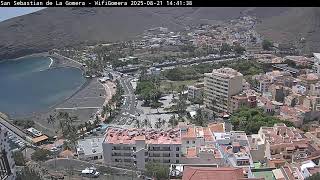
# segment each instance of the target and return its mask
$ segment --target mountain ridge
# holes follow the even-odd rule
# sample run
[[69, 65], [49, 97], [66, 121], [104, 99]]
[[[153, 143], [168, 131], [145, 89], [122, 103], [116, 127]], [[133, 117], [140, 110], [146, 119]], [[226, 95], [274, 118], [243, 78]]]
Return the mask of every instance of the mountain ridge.
[[89, 8], [48, 8], [26, 15], [21, 16], [0, 22], [0, 59], [14, 58], [34, 53], [43, 52], [55, 48], [60, 48], [70, 46], [75, 46], [84, 43], [109, 42], [119, 41], [133, 39], [147, 29], [160, 26], [167, 27], [173, 31], [180, 30], [189, 25], [204, 23], [214, 23], [229, 20], [246, 14], [258, 17], [261, 23], [257, 25], [257, 31], [267, 38], [273, 40], [280, 40], [284, 42], [291, 41], [296, 41], [300, 37], [306, 37], [307, 41], [304, 48], [307, 51], [319, 51], [320, 39], [320, 25], [320, 8], [288, 8], [284, 7], [278, 8], [260, 8], [248, 7], [224, 8], [194, 7], [184, 8], [180, 7], [148, 8], [131, 7]]

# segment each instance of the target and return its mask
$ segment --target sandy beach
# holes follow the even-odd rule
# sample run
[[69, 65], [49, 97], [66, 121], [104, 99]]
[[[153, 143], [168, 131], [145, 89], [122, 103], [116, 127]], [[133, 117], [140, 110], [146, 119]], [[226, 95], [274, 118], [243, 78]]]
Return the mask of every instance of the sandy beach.
[[[90, 118], [94, 118], [93, 115], [104, 105], [111, 99], [113, 86], [112, 83], [105, 84], [101, 84], [98, 80], [98, 78], [91, 79], [87, 79], [85, 83], [78, 88], [72, 95], [61, 101], [53, 105], [45, 111], [40, 112], [36, 112], [31, 115], [28, 115], [16, 118], [14, 119], [29, 119], [34, 120], [36, 125], [35, 127], [49, 135], [53, 135], [58, 127], [59, 121], [54, 124], [48, 124], [47, 119], [50, 115], [56, 114], [60, 111], [68, 112], [72, 115], [78, 117], [77, 124], [87, 122]], [[68, 58], [55, 54], [42, 53], [40, 54], [29, 55], [28, 57], [36, 56], [40, 56], [42, 55], [47, 57], [51, 60], [49, 68], [59, 68], [63, 67], [78, 68], [85, 72], [82, 64]]]

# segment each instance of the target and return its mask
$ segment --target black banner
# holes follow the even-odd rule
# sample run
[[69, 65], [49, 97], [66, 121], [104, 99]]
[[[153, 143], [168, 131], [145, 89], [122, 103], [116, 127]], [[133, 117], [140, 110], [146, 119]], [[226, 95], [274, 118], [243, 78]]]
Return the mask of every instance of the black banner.
[[318, 6], [319, 4], [314, 1], [308, 0], [283, 0], [279, 1], [269, 0], [13, 0], [0, 0], [0, 7], [201, 7], [208, 6], [212, 7], [233, 6], [244, 6], [248, 7], [267, 6]]

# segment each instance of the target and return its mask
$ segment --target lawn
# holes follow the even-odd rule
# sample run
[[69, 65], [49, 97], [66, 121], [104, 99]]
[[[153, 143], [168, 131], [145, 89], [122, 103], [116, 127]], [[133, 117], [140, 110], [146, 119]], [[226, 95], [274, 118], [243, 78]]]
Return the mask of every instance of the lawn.
[[201, 80], [192, 80], [180, 81], [176, 81], [162, 80], [160, 86], [160, 90], [165, 93], [170, 92], [171, 90], [171, 85], [174, 91], [178, 91], [180, 86], [184, 85], [186, 86], [193, 85], [200, 82], [204, 82]]

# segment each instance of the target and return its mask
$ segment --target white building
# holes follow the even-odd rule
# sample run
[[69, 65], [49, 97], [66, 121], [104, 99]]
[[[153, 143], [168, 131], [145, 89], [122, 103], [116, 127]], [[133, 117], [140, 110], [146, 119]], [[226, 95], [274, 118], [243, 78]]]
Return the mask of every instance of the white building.
[[314, 62], [313, 68], [314, 72], [319, 74], [320, 72], [320, 53], [313, 53], [314, 57], [315, 57]]
[[191, 86], [186, 87], [188, 88], [188, 95], [187, 97], [189, 101], [201, 100], [202, 97], [204, 84], [202, 83], [201, 83]]
[[210, 73], [205, 73], [204, 83], [205, 89], [205, 95], [204, 103], [208, 109], [209, 109], [217, 111], [228, 112], [230, 108], [230, 97], [241, 92], [243, 88], [242, 81], [243, 83], [243, 75], [235, 70], [231, 68], [221, 68], [219, 69], [215, 69]]
[[92, 138], [88, 138], [82, 139], [78, 141], [77, 150], [78, 157], [81, 159], [87, 160], [91, 160], [102, 159], [103, 157], [103, 150], [102, 145], [104, 138], [105, 137], [94, 137]]
[[138, 129], [126, 129], [111, 127], [109, 127], [106, 132], [105, 138], [102, 145], [103, 147], [103, 152], [104, 160], [106, 164], [119, 165], [140, 169], [144, 169], [146, 164], [149, 162], [159, 163], [169, 165], [173, 163], [180, 163], [181, 153], [181, 144], [180, 129], [171, 129], [167, 131], [162, 131], [151, 129], [152, 130]]
[[9, 142], [8, 144], [9, 137], [8, 139], [9, 134], [6, 128], [0, 125], [0, 159], [1, 157], [0, 164], [1, 171], [0, 175], [0, 179], [11, 180], [15, 180], [16, 178], [15, 163], [13, 159], [13, 155], [11, 150], [10, 152]]

